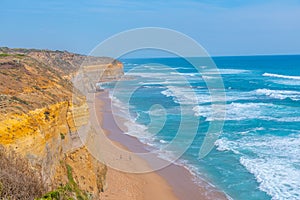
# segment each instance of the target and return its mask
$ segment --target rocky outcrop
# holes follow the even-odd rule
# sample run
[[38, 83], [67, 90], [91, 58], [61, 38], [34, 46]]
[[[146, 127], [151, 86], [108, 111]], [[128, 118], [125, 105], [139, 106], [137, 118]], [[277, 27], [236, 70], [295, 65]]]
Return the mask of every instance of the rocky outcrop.
[[79, 187], [96, 199], [105, 186], [105, 182], [106, 166], [93, 158], [81, 142], [76, 132], [79, 124], [74, 125], [74, 121], [80, 121], [80, 123], [85, 124], [85, 120], [88, 115], [88, 110], [84, 96], [76, 95], [76, 105], [72, 103], [73, 86], [70, 80], [79, 68], [84, 60], [92, 61], [94, 65], [103, 69], [103, 80], [109, 80], [119, 78], [123, 73], [123, 68], [122, 63], [110, 58], [104, 58], [88, 57], [67, 52], [0, 48], [0, 145], [2, 145], [7, 149], [12, 150], [28, 160], [32, 168], [40, 174], [40, 178], [47, 191], [52, 190], [68, 182], [66, 165], [71, 166], [74, 178]]

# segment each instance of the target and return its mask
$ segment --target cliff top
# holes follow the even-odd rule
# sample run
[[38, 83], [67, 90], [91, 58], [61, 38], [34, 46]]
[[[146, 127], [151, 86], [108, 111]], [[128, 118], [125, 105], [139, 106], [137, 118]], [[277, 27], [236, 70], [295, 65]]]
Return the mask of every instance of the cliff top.
[[68, 75], [72, 73], [78, 69], [83, 62], [86, 62], [90, 64], [107, 64], [111, 63], [118, 62], [118, 61], [112, 58], [106, 57], [97, 57], [89, 56], [73, 53], [71, 53], [67, 51], [63, 51], [55, 50], [57, 51], [47, 50], [32, 49], [14, 48], [0, 47], [0, 57], [2, 57], [8, 55], [12, 55], [20, 57], [21, 56], [28, 56], [37, 60], [57, 70], [62, 74], [60, 75]]
[[105, 57], [89, 57], [84, 55], [76, 54], [65, 51], [35, 50], [37, 49], [13, 49], [5, 47], [0, 47], [0, 120], [8, 114], [17, 113], [17, 114], [26, 113], [31, 110], [44, 107], [62, 101], [69, 101], [72, 97], [73, 87], [70, 80], [73, 75], [79, 68], [82, 63], [87, 61], [94, 64], [105, 64], [110, 65], [115, 63], [119, 64], [121, 63], [114, 59]]

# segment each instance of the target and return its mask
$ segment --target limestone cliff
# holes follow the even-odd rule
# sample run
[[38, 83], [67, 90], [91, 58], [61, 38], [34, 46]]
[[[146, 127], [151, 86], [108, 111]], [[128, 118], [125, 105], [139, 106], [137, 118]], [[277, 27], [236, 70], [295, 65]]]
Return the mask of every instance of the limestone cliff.
[[105, 183], [106, 166], [94, 159], [82, 144], [76, 133], [76, 128], [74, 125], [74, 120], [83, 121], [88, 114], [88, 109], [85, 101], [85, 97], [76, 95], [76, 105], [72, 105], [72, 98], [73, 86], [70, 80], [76, 72], [83, 61], [87, 60], [91, 61], [96, 65], [100, 65], [105, 68], [103, 77], [98, 79], [109, 80], [120, 77], [123, 73], [123, 67], [120, 62], [110, 58], [104, 58], [88, 57], [81, 55], [58, 51], [17, 49], [0, 48], [0, 144], [8, 149], [16, 152], [28, 160], [32, 168], [40, 174], [40, 178], [45, 187], [46, 191], [50, 191], [64, 184], [68, 181], [66, 165], [71, 166], [73, 170], [73, 175], [76, 182], [80, 188], [89, 194], [94, 198], [97, 198], [99, 193], [103, 190]]

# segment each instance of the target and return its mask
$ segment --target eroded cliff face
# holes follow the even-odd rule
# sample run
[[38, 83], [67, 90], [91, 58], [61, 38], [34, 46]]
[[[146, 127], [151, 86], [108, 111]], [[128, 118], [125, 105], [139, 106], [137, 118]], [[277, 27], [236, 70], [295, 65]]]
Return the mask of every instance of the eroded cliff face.
[[[73, 87], [70, 80], [85, 58], [85, 56], [68, 53], [68, 52], [28, 50], [20, 49], [14, 50], [0, 47], [0, 144], [8, 149], [16, 152], [28, 160], [32, 168], [39, 173], [46, 190], [50, 191], [68, 182], [66, 165], [71, 166], [73, 170], [73, 176], [79, 187], [96, 199], [101, 191], [105, 188], [105, 182], [106, 166], [93, 158], [81, 142], [76, 132], [78, 124], [74, 125], [74, 121], [79, 121], [83, 125], [87, 122], [88, 108], [84, 96], [76, 95], [76, 106], [72, 102]], [[112, 59], [104, 58], [98, 58], [98, 62], [105, 67], [104, 75], [105, 79], [112, 79], [120, 77], [123, 73], [123, 67], [121, 63]], [[97, 58], [92, 58], [93, 62], [97, 63]]]

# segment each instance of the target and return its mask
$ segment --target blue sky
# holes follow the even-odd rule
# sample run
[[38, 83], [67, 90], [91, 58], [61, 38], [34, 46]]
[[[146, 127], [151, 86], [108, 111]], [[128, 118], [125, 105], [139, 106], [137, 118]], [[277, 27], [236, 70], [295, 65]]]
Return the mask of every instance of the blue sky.
[[143, 27], [161, 27], [173, 29], [186, 34], [197, 41], [212, 55], [246, 55], [269, 54], [300, 54], [300, 0], [254, 0], [250, 1], [242, 0], [170, 0], [161, 1], [115, 0], [41, 0], [0, 0], [0, 46], [67, 50], [80, 53], [88, 53], [99, 43], [112, 35], [128, 29]]

